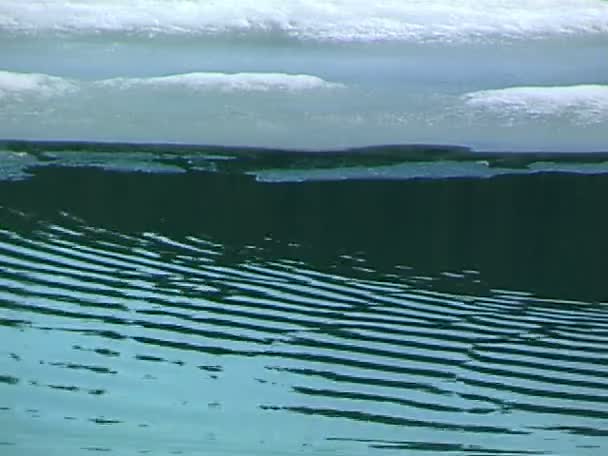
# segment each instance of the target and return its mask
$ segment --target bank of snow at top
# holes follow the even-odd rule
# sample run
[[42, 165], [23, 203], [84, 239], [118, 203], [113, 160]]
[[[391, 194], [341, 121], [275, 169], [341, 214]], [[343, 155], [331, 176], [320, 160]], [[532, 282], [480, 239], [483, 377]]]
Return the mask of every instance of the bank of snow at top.
[[139, 0], [130, 2], [114, 0], [41, 0], [28, 2], [4, 0], [0, 7], [0, 138], [164, 142], [318, 149], [401, 143], [456, 144], [483, 150], [520, 151], [597, 151], [606, 149], [608, 124], [608, 2], [597, 0], [449, 0], [411, 1], [310, 0], [274, 1]]

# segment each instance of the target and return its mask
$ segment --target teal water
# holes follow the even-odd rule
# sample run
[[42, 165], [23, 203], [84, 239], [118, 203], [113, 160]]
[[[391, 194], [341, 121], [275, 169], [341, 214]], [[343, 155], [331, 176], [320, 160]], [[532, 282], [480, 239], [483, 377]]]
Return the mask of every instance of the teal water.
[[604, 204], [608, 189], [608, 3], [598, 0], [289, 0], [136, 0], [4, 0], [0, 2], [0, 456], [115, 454], [254, 455], [606, 455], [608, 437], [608, 218]]
[[608, 433], [608, 247], [605, 202], [608, 186], [605, 156], [479, 154], [463, 148], [402, 147], [316, 154], [278, 151], [83, 144], [3, 143], [0, 172], [0, 455], [154, 454], [513, 455], [604, 455]]

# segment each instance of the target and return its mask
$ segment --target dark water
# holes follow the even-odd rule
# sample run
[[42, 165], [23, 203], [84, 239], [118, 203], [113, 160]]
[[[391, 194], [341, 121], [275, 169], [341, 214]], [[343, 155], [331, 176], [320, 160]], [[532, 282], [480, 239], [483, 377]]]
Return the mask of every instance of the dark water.
[[605, 204], [608, 182], [601, 160], [545, 157], [469, 156], [465, 149], [400, 150], [355, 154], [333, 154], [328, 162], [318, 156], [239, 152], [237, 159], [221, 149], [176, 156], [159, 149], [119, 153], [101, 146], [55, 147], [20, 144], [0, 157], [0, 420], [0, 455], [156, 454], [511, 455], [521, 454], [604, 455], [608, 445], [608, 217]]

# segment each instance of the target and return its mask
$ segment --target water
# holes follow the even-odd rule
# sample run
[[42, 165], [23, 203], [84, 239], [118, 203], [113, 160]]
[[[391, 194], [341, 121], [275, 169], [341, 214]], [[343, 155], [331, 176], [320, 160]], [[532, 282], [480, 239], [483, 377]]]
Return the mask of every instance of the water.
[[[469, 164], [479, 156], [462, 149], [394, 148], [327, 154], [155, 146], [5, 143], [0, 194], [0, 437], [3, 455], [115, 453], [120, 454], [491, 454], [604, 455], [608, 430], [608, 314], [606, 287], [608, 217], [603, 209], [608, 188], [604, 156], [485, 156], [485, 160], [501, 172], [491, 176], [471, 174]], [[345, 177], [344, 169], [368, 169], [364, 177]], [[373, 170], [392, 166], [402, 171], [387, 176]], [[273, 169], [273, 180], [261, 171]], [[326, 171], [320, 181], [314, 171]]]
[[458, 144], [482, 150], [553, 151], [605, 151], [608, 131], [608, 3], [598, 0], [534, 0], [400, 1], [367, 2], [357, 0], [243, 1], [141, 0], [127, 3], [114, 0], [82, 1], [50, 0], [31, 2], [4, 0], [0, 6], [0, 138], [160, 142], [323, 149], [399, 143]]
[[608, 216], [605, 209], [608, 186], [608, 2], [597, 0], [384, 0], [205, 1], [201, 0], [3, 0], [0, 4], [0, 456], [111, 454], [124, 455], [501, 455], [604, 456], [608, 439]]

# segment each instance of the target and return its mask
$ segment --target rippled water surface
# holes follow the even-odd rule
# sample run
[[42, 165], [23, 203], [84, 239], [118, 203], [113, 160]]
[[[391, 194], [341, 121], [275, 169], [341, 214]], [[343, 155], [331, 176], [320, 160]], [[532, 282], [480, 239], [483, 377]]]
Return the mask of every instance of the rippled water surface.
[[397, 454], [604, 455], [608, 439], [608, 312], [605, 279], [608, 223], [604, 208], [608, 184], [606, 174], [552, 173], [511, 174], [484, 179], [480, 177], [310, 181], [268, 183], [246, 173], [211, 170], [125, 169], [110, 161], [60, 163], [27, 168], [27, 175], [8, 174], [0, 184], [0, 445], [1, 455], [148, 454], [283, 454], [382, 455]]

